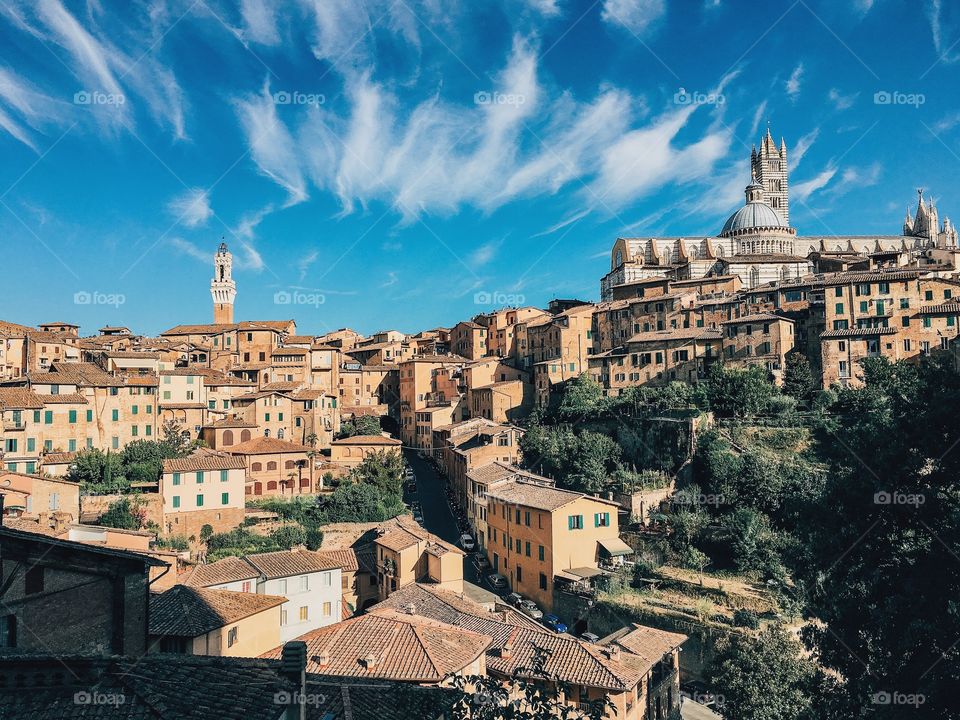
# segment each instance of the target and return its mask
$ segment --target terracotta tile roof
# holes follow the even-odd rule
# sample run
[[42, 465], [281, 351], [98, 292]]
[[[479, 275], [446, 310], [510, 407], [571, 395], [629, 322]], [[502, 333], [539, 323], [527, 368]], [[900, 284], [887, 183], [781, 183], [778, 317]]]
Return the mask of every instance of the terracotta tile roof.
[[680, 328], [658, 331], [643, 332], [636, 334], [629, 339], [628, 343], [651, 343], [664, 342], [678, 340], [717, 340], [722, 338], [722, 333], [718, 330], [707, 328]]
[[54, 453], [48, 453], [42, 456], [42, 464], [45, 465], [69, 463], [73, 461], [77, 456], [77, 452], [56, 452]]
[[[5, 717], [39, 720], [183, 720], [187, 718], [214, 717], [218, 720], [244, 720], [280, 717], [282, 710], [275, 699], [280, 694], [290, 695], [298, 690], [282, 673], [280, 660], [161, 654], [134, 659], [33, 655], [23, 654], [0, 656], [0, 703]], [[320, 701], [306, 704], [306, 720], [439, 720], [450, 717], [450, 709], [459, 695], [451, 689], [355, 678], [348, 680], [309, 674], [304, 692], [308, 698], [324, 698]], [[77, 703], [75, 693], [90, 692], [91, 688], [104, 695], [124, 698], [123, 704], [97, 704]]]
[[956, 314], [960, 313], [960, 302], [948, 302], [944, 304], [923, 306], [920, 309], [921, 314]]
[[[650, 660], [625, 648], [613, 659], [603, 647], [551, 632], [527, 618], [519, 619], [514, 611], [490, 612], [474, 602], [450, 592], [424, 584], [410, 584], [398, 590], [369, 611], [373, 616], [383, 612], [402, 611], [415, 613], [491, 637], [493, 641], [487, 650], [486, 661], [488, 671], [503, 677], [510, 676], [520, 668], [530, 668], [536, 646], [550, 651], [545, 670], [568, 683], [622, 691], [635, 686], [660, 658]], [[512, 647], [511, 658], [502, 658], [500, 650], [506, 643]]]
[[398, 439], [381, 435], [357, 435], [332, 441], [331, 445], [371, 445], [398, 446], [403, 443]]
[[242, 558], [234, 557], [227, 557], [213, 563], [196, 566], [182, 584], [191, 587], [207, 587], [258, 578], [259, 572]]
[[450, 552], [464, 554], [459, 548], [430, 533], [420, 525], [409, 515], [401, 515], [379, 526], [378, 531], [382, 533], [376, 536], [372, 542], [397, 552], [420, 543], [424, 543], [424, 550], [436, 555], [440, 555]]
[[746, 254], [742, 255], [734, 255], [717, 259], [729, 266], [740, 263], [749, 264], [790, 262], [795, 263], [808, 262], [807, 257], [783, 254]]
[[872, 336], [889, 335], [896, 334], [897, 328], [887, 327], [885, 328], [851, 328], [836, 330], [829, 330], [825, 331], [820, 334], [820, 339], [846, 338], [849, 337]]
[[177, 585], [165, 592], [153, 595], [150, 600], [149, 634], [153, 636], [171, 636], [191, 638], [200, 636], [231, 623], [277, 606], [288, 600], [283, 597], [225, 590], [217, 590]]
[[55, 394], [45, 394], [37, 393], [38, 397], [42, 400], [44, 404], [87, 404], [87, 398], [83, 395], [79, 393]]
[[296, 401], [314, 401], [323, 396], [330, 394], [321, 389], [304, 388], [293, 392], [289, 394], [290, 398]]
[[301, 383], [297, 382], [289, 382], [285, 381], [283, 382], [274, 382], [263, 385], [260, 390], [264, 392], [274, 391], [275, 392], [284, 392], [297, 390], [301, 387]]
[[522, 478], [494, 484], [488, 487], [487, 497], [510, 504], [520, 505], [549, 511], [553, 511], [579, 499], [585, 498], [598, 503], [618, 507], [615, 502], [587, 495], [583, 493], [561, 489], [548, 485], [532, 482], [528, 479]]
[[910, 269], [878, 271], [851, 271], [826, 274], [819, 278], [822, 285], [831, 286], [840, 284], [911, 280], [929, 274], [930, 270]]
[[472, 480], [484, 484], [488, 484], [516, 477], [521, 469], [498, 461], [494, 461], [474, 468], [467, 472], [467, 476]]
[[310, 447], [282, 439], [265, 437], [261, 436], [248, 440], [225, 449], [228, 453], [248, 455], [282, 453], [302, 453], [311, 451]]
[[794, 321], [786, 317], [769, 313], [756, 313], [736, 318], [721, 322], [722, 325], [726, 325], [761, 322], [776, 321], [781, 320], [793, 323]]
[[314, 551], [292, 549], [294, 550], [248, 555], [244, 559], [268, 579], [273, 579], [337, 569], [341, 567], [336, 560]]
[[[463, 671], [482, 655], [492, 640], [488, 636], [419, 616], [382, 610], [374, 614], [367, 614], [309, 632], [297, 639], [307, 643], [308, 659], [307, 671], [331, 676], [373, 678], [425, 683], [439, 683], [450, 674]], [[278, 648], [263, 656], [274, 658], [281, 656]]]
[[13, 409], [42, 409], [44, 404], [40, 396], [28, 389], [16, 387], [4, 387], [0, 389], [0, 410]]
[[207, 407], [203, 402], [172, 402], [160, 400], [158, 403], [159, 407], [170, 409], [206, 409]]
[[[335, 550], [319, 550], [317, 553], [332, 562], [339, 564], [343, 572], [358, 572], [361, 567], [361, 559], [357, 549], [353, 548], [346, 548]], [[363, 564], [363, 569], [368, 572], [376, 572], [375, 565]]]
[[232, 417], [221, 419], [203, 426], [206, 428], [252, 428], [257, 427], [256, 423], [250, 423], [240, 418]]
[[645, 659], [648, 663], [653, 664], [657, 662], [667, 653], [680, 646], [687, 640], [688, 636], [651, 627], [634, 624], [629, 632], [616, 638], [614, 642], [623, 648]]
[[190, 455], [182, 458], [164, 459], [163, 468], [164, 473], [216, 470], [245, 469], [246, 465], [245, 461], [241, 458], [203, 448], [199, 448]]

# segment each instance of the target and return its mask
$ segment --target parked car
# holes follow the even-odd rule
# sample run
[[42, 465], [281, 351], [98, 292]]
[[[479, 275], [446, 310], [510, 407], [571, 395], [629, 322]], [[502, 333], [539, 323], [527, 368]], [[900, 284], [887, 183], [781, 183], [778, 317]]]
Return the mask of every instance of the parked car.
[[490, 567], [489, 559], [485, 556], [487, 555], [479, 554], [475, 557], [475, 563], [478, 569], [482, 571]]
[[598, 635], [589, 632], [585, 632], [579, 636], [581, 640], [592, 643], [596, 643], [601, 639]]
[[404, 473], [406, 477], [411, 478], [415, 476], [415, 474], [411, 466], [406, 466], [404, 469]]
[[497, 573], [493, 573], [487, 576], [488, 583], [495, 589], [505, 589], [508, 585], [506, 577]]
[[462, 548], [468, 552], [472, 552], [476, 546], [474, 541], [470, 534], [465, 533], [460, 536], [460, 544]]
[[417, 485], [415, 480], [410, 480], [412, 481], [408, 482], [406, 487], [409, 494], [416, 493], [417, 489]]
[[512, 592], [505, 597], [505, 601], [510, 605], [515, 607], [519, 607], [520, 603], [524, 600], [523, 596], [516, 592]]
[[542, 623], [548, 628], [558, 633], [566, 633], [568, 628], [560, 619], [556, 614], [548, 614], [543, 616]]
[[522, 613], [535, 620], [539, 620], [543, 618], [543, 613], [533, 601], [524, 599], [518, 606]]

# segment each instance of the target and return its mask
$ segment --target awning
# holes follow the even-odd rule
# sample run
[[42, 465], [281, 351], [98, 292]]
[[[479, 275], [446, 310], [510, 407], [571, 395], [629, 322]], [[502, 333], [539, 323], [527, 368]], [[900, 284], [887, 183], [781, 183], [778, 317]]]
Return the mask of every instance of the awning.
[[573, 575], [581, 579], [591, 579], [591, 578], [609, 574], [604, 571], [595, 567], [581, 567], [577, 568], [571, 568], [564, 571]]
[[602, 549], [602, 553], [610, 557], [616, 557], [630, 555], [634, 555], [634, 550], [618, 537], [612, 539], [602, 540], [598, 541]]

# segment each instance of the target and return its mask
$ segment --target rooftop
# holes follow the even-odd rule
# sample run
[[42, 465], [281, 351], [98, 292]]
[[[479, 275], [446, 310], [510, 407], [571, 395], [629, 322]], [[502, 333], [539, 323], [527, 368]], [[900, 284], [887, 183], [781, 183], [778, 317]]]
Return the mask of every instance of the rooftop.
[[234, 622], [275, 607], [288, 601], [283, 597], [246, 592], [189, 587], [184, 585], [176, 585], [165, 592], [153, 595], [150, 601], [149, 634], [153, 636], [171, 636], [191, 638], [200, 636]]

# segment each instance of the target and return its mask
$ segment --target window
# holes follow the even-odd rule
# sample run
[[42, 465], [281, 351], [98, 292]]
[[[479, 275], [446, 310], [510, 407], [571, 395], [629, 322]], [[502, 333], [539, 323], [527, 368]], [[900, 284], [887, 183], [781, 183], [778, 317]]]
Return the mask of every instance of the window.
[[843, 295], [843, 288], [839, 286], [835, 288], [835, 296], [838, 297], [842, 297]]
[[843, 314], [844, 312], [844, 304], [842, 303], [837, 303], [835, 306], [835, 310], [836, 314]]
[[517, 565], [516, 568], [516, 579], [517, 583], [522, 582], [522, 570], [521, 566]]
[[901, 323], [902, 327], [909, 327], [910, 325], [910, 318], [904, 315], [901, 319]]
[[331, 617], [332, 613], [332, 606], [331, 602], [323, 602], [323, 617]]
[[579, 529], [583, 529], [583, 515], [572, 515], [568, 517], [568, 529], [572, 530]]
[[949, 301], [952, 297], [952, 290], [948, 289], [944, 289], [944, 299]]
[[524, 553], [527, 557], [531, 557], [531, 544], [528, 540], [525, 544]]
[[539, 573], [539, 587], [542, 591], [547, 589], [547, 576], [543, 573]]
[[849, 378], [849, 366], [847, 361], [839, 361], [839, 378]]
[[204, 481], [204, 472], [202, 471], [197, 471], [196, 474], [196, 480], [197, 484], [202, 484]]
[[908, 309], [909, 307], [909, 299], [907, 298], [901, 298], [900, 301], [900, 309]]
[[75, 424], [77, 421], [77, 410], [70, 410], [68, 413], [68, 422], [71, 424]]
[[173, 486], [177, 486], [181, 484], [181, 474], [178, 472], [174, 472], [173, 475]]
[[524, 525], [528, 527], [530, 526], [530, 521], [531, 515], [529, 511], [525, 511], [524, 516]]
[[609, 513], [595, 513], [595, 527], [609, 527], [610, 525]]
[[926, 301], [932, 301], [933, 299], [933, 291], [931, 290], [926, 290], [924, 294], [924, 297]]
[[53, 411], [44, 411], [44, 424], [48, 424], [48, 425], [53, 423]]
[[904, 339], [903, 341], [903, 345], [904, 351], [909, 352], [911, 351], [911, 340], [909, 339]]
[[221, 470], [220, 473], [220, 478], [221, 482], [229, 481], [228, 480], [228, 470]]
[[868, 308], [869, 304], [867, 301], [861, 301], [860, 304], [860, 313], [864, 313], [868, 312]]
[[227, 647], [231, 647], [238, 642], [239, 638], [239, 628], [235, 626], [228, 631]]
[[327, 572], [322, 574], [322, 585], [326, 587], [332, 586], [332, 573]]
[[287, 610], [283, 609], [281, 609], [281, 615], [280, 622], [282, 626], [288, 625], [288, 621]]
[[224, 505], [228, 505], [229, 503], [229, 493], [222, 493], [221, 496], [221, 504]]
[[204, 503], [203, 502], [203, 495], [199, 493], [196, 497], [196, 506], [198, 507], [202, 507]]
[[307, 591], [309, 588], [309, 576], [305, 575], [299, 577], [299, 587], [300, 591]]
[[929, 317], [924, 317], [923, 320], [923, 327], [926, 328], [930, 328], [932, 323], [931, 322], [931, 318]]
[[881, 294], [889, 294], [890, 290], [889, 282], [880, 282], [878, 285], [878, 292]]
[[308, 606], [301, 606], [299, 609], [299, 617], [300, 621], [306, 621], [309, 619], [308, 610]]
[[25, 594], [29, 595], [43, 592], [44, 588], [44, 567], [34, 566], [27, 570], [25, 574]]
[[177, 510], [180, 506], [180, 497], [178, 496], [173, 496], [172, 499], [172, 507]]
[[112, 421], [118, 421], [119, 419], [119, 410], [117, 409], [113, 409], [112, 412]]
[[538, 548], [538, 560], [542, 562], [545, 560], [545, 549], [543, 545], [539, 545]]

